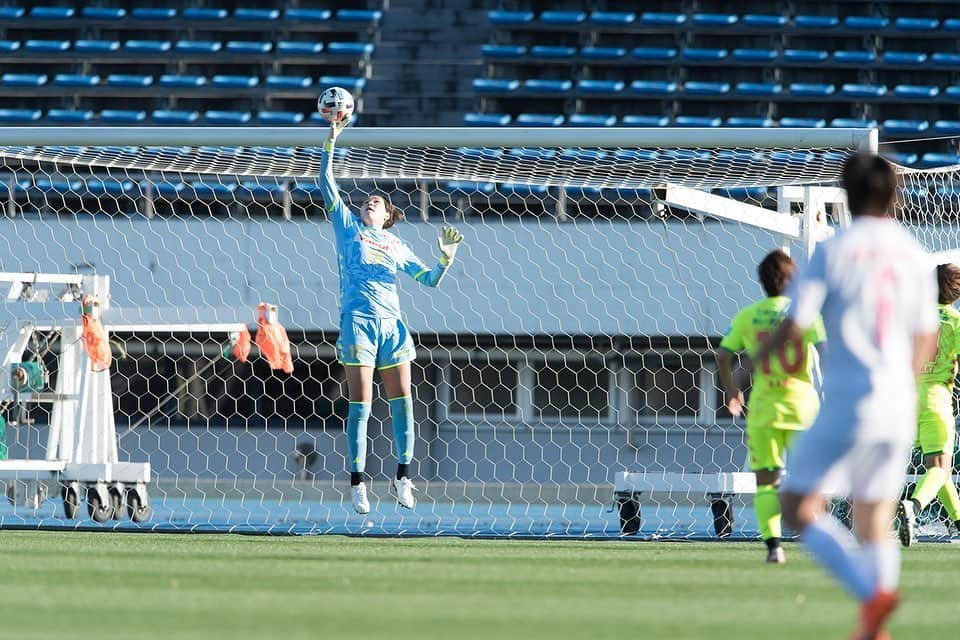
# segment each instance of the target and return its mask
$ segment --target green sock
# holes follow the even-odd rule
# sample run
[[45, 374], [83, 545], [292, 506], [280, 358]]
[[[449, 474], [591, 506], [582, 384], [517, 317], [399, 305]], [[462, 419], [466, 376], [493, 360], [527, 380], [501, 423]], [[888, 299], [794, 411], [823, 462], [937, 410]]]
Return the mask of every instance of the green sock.
[[952, 479], [948, 479], [938, 492], [937, 496], [944, 507], [951, 521], [955, 522], [960, 520], [960, 495], [958, 495], [957, 487], [953, 483]]
[[931, 467], [918, 482], [911, 498], [918, 502], [921, 509], [926, 507], [930, 503], [947, 480], [947, 474], [941, 467]]
[[782, 538], [781, 510], [776, 487], [769, 485], [758, 485], [754, 502], [754, 507], [762, 539]]

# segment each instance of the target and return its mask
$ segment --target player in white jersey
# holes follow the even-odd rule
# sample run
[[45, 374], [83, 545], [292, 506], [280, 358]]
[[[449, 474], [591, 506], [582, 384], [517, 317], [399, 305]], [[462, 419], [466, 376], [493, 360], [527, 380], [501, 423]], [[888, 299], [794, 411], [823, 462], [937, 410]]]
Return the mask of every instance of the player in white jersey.
[[[873, 154], [856, 154], [845, 163], [842, 178], [853, 220], [850, 227], [818, 247], [794, 283], [788, 317], [758, 355], [757, 362], [790, 339], [799, 339], [821, 311], [829, 343], [823, 365], [825, 402], [811, 429], [798, 437], [790, 461], [790, 471], [781, 489], [782, 516], [816, 560], [855, 595], [862, 604], [860, 627], [855, 640], [889, 638], [883, 626], [896, 606], [900, 566], [899, 545], [890, 539], [890, 524], [904, 479], [916, 431], [916, 381], [923, 364], [934, 357], [938, 324], [937, 288], [922, 248], [889, 214], [896, 188], [896, 175], [888, 162]], [[850, 495], [856, 536], [825, 510], [824, 493]]]

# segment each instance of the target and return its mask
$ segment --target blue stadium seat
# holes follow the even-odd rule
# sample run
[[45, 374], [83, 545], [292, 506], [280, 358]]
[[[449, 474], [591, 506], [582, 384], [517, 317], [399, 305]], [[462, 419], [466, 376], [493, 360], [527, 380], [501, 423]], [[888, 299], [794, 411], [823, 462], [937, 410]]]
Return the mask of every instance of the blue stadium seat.
[[784, 15], [756, 14], [744, 14], [741, 20], [741, 24], [748, 27], [766, 29], [777, 29], [785, 26], [788, 22], [788, 17]]
[[506, 196], [514, 195], [523, 197], [533, 195], [545, 195], [549, 189], [542, 185], [533, 185], [517, 183], [502, 183], [498, 185], [498, 191], [502, 194]]
[[808, 29], [830, 29], [839, 26], [839, 18], [835, 16], [799, 15], [794, 17], [794, 25], [799, 28]]
[[120, 49], [120, 42], [113, 40], [101, 40], [82, 39], [74, 41], [73, 50], [80, 53], [107, 53], [116, 51]]
[[782, 85], [779, 83], [741, 82], [736, 84], [736, 93], [740, 95], [759, 96], [775, 96], [782, 93]]
[[37, 19], [52, 20], [67, 20], [72, 19], [75, 15], [75, 9], [68, 7], [42, 6], [35, 6], [30, 11], [30, 17]]
[[768, 118], [756, 117], [728, 117], [725, 122], [726, 126], [735, 127], [743, 127], [766, 128], [774, 126], [774, 121]]
[[[659, 160], [660, 156], [659, 152], [653, 150], [643, 149], [630, 150], [623, 149], [613, 152], [616, 159], [632, 162], [655, 162]], [[667, 126], [669, 119], [665, 118], [666, 124], [656, 126]]]
[[24, 109], [0, 108], [0, 122], [31, 122], [39, 120], [42, 114], [40, 110], [34, 109]]
[[829, 126], [835, 128], [877, 128], [877, 120], [867, 120], [852, 118], [835, 118], [829, 122]]
[[643, 95], [651, 95], [666, 96], [676, 94], [678, 86], [677, 82], [667, 81], [634, 80], [630, 86], [631, 90], [634, 94]]
[[908, 153], [886, 152], [881, 154], [894, 163], [905, 166], [913, 166], [918, 160], [918, 155], [915, 153]]
[[519, 80], [514, 79], [492, 78], [475, 78], [472, 83], [474, 91], [478, 93], [503, 93], [516, 91], [520, 85]]
[[339, 9], [336, 15], [336, 19], [341, 22], [362, 23], [379, 23], [382, 18], [382, 11], [378, 10], [356, 9]]
[[283, 126], [299, 124], [303, 121], [304, 115], [298, 112], [276, 111], [261, 111], [257, 114], [256, 121], [261, 124], [266, 124], [279, 126]]
[[226, 47], [228, 52], [240, 54], [265, 54], [270, 52], [273, 48], [272, 42], [264, 41], [228, 41]]
[[448, 181], [445, 186], [448, 192], [455, 193], [472, 194], [470, 193], [492, 194], [495, 190], [495, 186], [493, 183], [485, 182], [458, 181]]
[[164, 8], [142, 7], [132, 8], [131, 14], [133, 18], [145, 20], [171, 20], [176, 18], [177, 12], [175, 8]]
[[517, 116], [515, 121], [517, 125], [532, 127], [553, 127], [562, 126], [564, 121], [564, 116], [561, 114], [548, 114], [522, 113]]
[[488, 21], [493, 24], [500, 25], [523, 25], [532, 22], [534, 18], [533, 12], [529, 11], [514, 11], [492, 10], [488, 12]]
[[579, 25], [586, 21], [586, 13], [579, 11], [548, 11], [541, 12], [539, 19], [543, 24], [566, 25]]
[[844, 26], [849, 29], [872, 31], [882, 30], [887, 28], [889, 24], [889, 19], [885, 17], [875, 16], [847, 16], [844, 20]]
[[196, 88], [201, 87], [207, 84], [206, 77], [198, 75], [188, 75], [162, 74], [159, 79], [159, 86], [174, 88]]
[[565, 149], [560, 152], [559, 157], [560, 160], [581, 162], [592, 162], [606, 158], [610, 152], [600, 150], [588, 149]]
[[281, 55], [315, 55], [321, 53], [324, 47], [322, 42], [281, 41], [279, 41], [276, 45], [276, 52]]
[[294, 76], [268, 75], [265, 80], [265, 86], [269, 88], [276, 89], [288, 90], [305, 89], [311, 86], [312, 82], [311, 78], [307, 76]]
[[685, 14], [679, 13], [651, 12], [646, 12], [641, 15], [641, 24], [645, 26], [664, 27], [676, 27], [682, 25], [686, 22], [687, 18]]
[[565, 194], [570, 197], [575, 199], [579, 199], [583, 198], [588, 199], [598, 199], [602, 194], [601, 189], [594, 187], [568, 185], [563, 187]]
[[923, 64], [927, 61], [928, 57], [926, 53], [916, 52], [892, 51], [885, 51], [882, 58], [884, 63], [888, 64], [903, 65], [919, 65]]
[[603, 95], [616, 95], [624, 91], [625, 83], [622, 81], [606, 80], [581, 80], [577, 82], [577, 88], [581, 93]]
[[935, 86], [921, 85], [896, 85], [893, 91], [894, 95], [898, 97], [912, 99], [926, 99], [933, 98], [939, 95], [940, 91], [939, 87]]
[[948, 18], [942, 21], [942, 26], [943, 30], [948, 31], [960, 31], [960, 18]]
[[580, 49], [580, 56], [587, 59], [598, 60], [616, 60], [624, 58], [627, 53], [627, 49], [622, 47], [590, 46], [585, 46]]
[[696, 95], [711, 95], [715, 96], [728, 94], [730, 91], [730, 84], [725, 82], [686, 81], [683, 84], [684, 93]]
[[691, 22], [696, 26], [719, 27], [736, 25], [739, 20], [737, 14], [719, 13], [694, 13]]
[[304, 22], [324, 22], [329, 20], [332, 16], [332, 11], [325, 9], [299, 8], [288, 8], [284, 14], [286, 19]]
[[527, 47], [522, 45], [485, 44], [482, 47], [482, 53], [485, 57], [504, 59], [511, 59], [520, 58], [526, 55]]
[[233, 193], [237, 189], [238, 184], [230, 182], [222, 182], [212, 181], [215, 179], [210, 177], [210, 181], [200, 180], [191, 180], [187, 187], [191, 191], [193, 196], [200, 199], [232, 198]]
[[915, 17], [898, 17], [894, 23], [894, 28], [899, 31], [922, 32], [935, 31], [939, 26], [939, 20], [935, 18]]
[[113, 109], [105, 109], [99, 112], [99, 119], [104, 122], [117, 123], [138, 123], [146, 120], [146, 112], [139, 110]]
[[669, 117], [658, 115], [625, 115], [621, 120], [622, 126], [637, 127], [665, 127], [669, 125]]
[[62, 52], [70, 49], [70, 41], [64, 40], [50, 40], [30, 39], [23, 43], [24, 49], [28, 51], [43, 52]]
[[557, 59], [572, 59], [576, 54], [576, 48], [564, 46], [550, 46], [538, 45], [530, 48], [529, 55], [534, 58]]
[[197, 111], [179, 110], [159, 109], [152, 112], [152, 118], [155, 123], [162, 124], [190, 124], [199, 120], [199, 114]]
[[616, 116], [609, 114], [604, 115], [596, 114], [571, 114], [568, 119], [568, 125], [576, 127], [613, 127], [616, 123]]
[[954, 120], [937, 120], [934, 124], [934, 130], [937, 134], [950, 135], [960, 135], [960, 121]]
[[872, 63], [876, 61], [876, 53], [868, 51], [834, 51], [833, 58], [835, 62], [847, 64], [854, 64], [859, 65]]
[[204, 117], [207, 122], [213, 124], [225, 124], [234, 125], [245, 124], [251, 120], [251, 113], [244, 111], [220, 110], [209, 110], [204, 113]]
[[147, 87], [153, 84], [153, 77], [149, 75], [127, 74], [108, 74], [106, 85], [114, 87]]
[[186, 185], [181, 182], [172, 182], [165, 180], [155, 182], [151, 180], [142, 180], [139, 184], [139, 193], [146, 193], [149, 191], [158, 196], [166, 198], [174, 198], [179, 197], [181, 193], [185, 191]]
[[564, 93], [570, 91], [573, 85], [572, 80], [540, 79], [528, 79], [523, 84], [526, 91], [534, 93]]
[[64, 123], [83, 123], [93, 120], [93, 112], [89, 110], [52, 109], [51, 109], [47, 111], [46, 119], [51, 122]]
[[501, 126], [505, 126], [510, 124], [512, 117], [508, 114], [503, 114], [467, 113], [464, 117], [464, 124], [470, 126], [488, 127]]
[[180, 40], [176, 42], [174, 47], [177, 52], [182, 53], [210, 54], [215, 53], [221, 50], [222, 46], [222, 42], [210, 41]]
[[21, 45], [20, 41], [0, 40], [0, 52], [8, 53], [16, 51], [20, 49]]
[[636, 19], [636, 14], [632, 12], [606, 11], [596, 11], [591, 11], [589, 20], [593, 24], [607, 26], [618, 26], [623, 27], [628, 26], [634, 23]]
[[826, 97], [835, 94], [835, 88], [833, 84], [811, 83], [791, 83], [789, 86], [789, 92], [791, 95], [802, 96]]
[[142, 53], [162, 53], [170, 50], [172, 46], [171, 42], [167, 41], [143, 40], [128, 40], [124, 45], [124, 49], [127, 51]]
[[2, 76], [2, 82], [4, 86], [38, 87], [47, 84], [48, 78], [47, 74], [25, 73], [4, 73]]
[[25, 11], [24, 7], [11, 6], [7, 7], [0, 7], [0, 20], [15, 20], [21, 18], [25, 15]]
[[352, 42], [332, 42], [327, 45], [327, 53], [333, 55], [341, 55], [358, 56], [371, 55], [374, 50], [374, 44], [370, 43]]
[[243, 180], [238, 187], [238, 196], [247, 199], [275, 199], [282, 198], [287, 189], [283, 183], [271, 182], [262, 182], [247, 180]]
[[887, 87], [884, 85], [876, 85], [860, 83], [846, 83], [841, 86], [841, 94], [848, 97], [855, 97], [870, 98], [881, 97], [887, 93]]
[[825, 119], [813, 118], [784, 117], [779, 119], [779, 125], [782, 127], [795, 128], [822, 128], [826, 127], [826, 123]]
[[776, 59], [779, 53], [774, 49], [738, 48], [733, 50], [732, 56], [735, 60], [747, 62], [768, 62]]
[[228, 10], [221, 8], [197, 7], [189, 7], [182, 10], [182, 15], [184, 19], [192, 21], [210, 21], [223, 20], [228, 17]]
[[954, 85], [945, 88], [944, 92], [948, 97], [953, 98], [960, 99], [960, 86]]
[[685, 48], [680, 52], [683, 59], [697, 61], [717, 61], [725, 59], [728, 54], [727, 49], [705, 48]]
[[77, 74], [56, 74], [52, 83], [57, 86], [84, 87], [92, 87], [100, 84], [101, 77], [95, 74], [91, 75]]
[[928, 121], [922, 120], [889, 119], [883, 121], [882, 126], [884, 134], [899, 135], [918, 135], [924, 133], [929, 127]]
[[948, 52], [936, 52], [931, 54], [931, 63], [938, 66], [960, 66], [960, 53]]
[[131, 195], [136, 189], [137, 185], [133, 181], [110, 178], [89, 178], [83, 181], [83, 190], [93, 195], [109, 195], [116, 196]]
[[233, 17], [237, 20], [256, 22], [267, 22], [277, 20], [280, 15], [279, 10], [271, 8], [236, 8], [233, 13]]
[[795, 63], [811, 64], [826, 61], [829, 56], [828, 52], [823, 50], [790, 49], [786, 49], [783, 53], [784, 60]]
[[212, 81], [212, 86], [220, 88], [249, 88], [256, 87], [259, 83], [259, 79], [257, 76], [235, 75], [220, 75], [213, 76]]
[[35, 188], [44, 191], [51, 191], [66, 194], [73, 194], [80, 191], [84, 188], [84, 183], [80, 180], [69, 180], [61, 178], [37, 177], [34, 181]]
[[677, 55], [677, 50], [673, 48], [657, 47], [638, 47], [633, 49], [631, 53], [632, 57], [638, 60], [650, 61], [661, 60], [673, 60]]
[[322, 88], [334, 86], [339, 86], [351, 91], [360, 91], [365, 87], [366, 79], [361, 77], [329, 75], [323, 75], [318, 78], [316, 85]]
[[930, 168], [956, 165], [960, 163], [960, 156], [954, 154], [929, 152], [922, 155], [919, 162], [919, 166], [923, 168]]
[[679, 115], [674, 118], [674, 126], [683, 127], [706, 127], [713, 128], [722, 126], [722, 121], [720, 117], [702, 116], [689, 116]]

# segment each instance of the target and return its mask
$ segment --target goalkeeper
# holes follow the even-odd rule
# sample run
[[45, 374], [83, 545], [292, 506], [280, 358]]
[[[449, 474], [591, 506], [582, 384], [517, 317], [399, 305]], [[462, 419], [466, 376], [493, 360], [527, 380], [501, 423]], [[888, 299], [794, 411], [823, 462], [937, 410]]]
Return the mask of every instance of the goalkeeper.
[[[761, 535], [768, 549], [766, 562], [780, 564], [785, 563], [785, 554], [781, 544], [782, 531], [780, 506], [777, 491], [785, 464], [784, 453], [796, 433], [811, 424], [819, 409], [819, 396], [813, 382], [813, 372], [816, 360], [814, 346], [826, 340], [821, 320], [800, 339], [784, 347], [763, 362], [753, 364], [755, 372], [747, 417], [746, 429], [750, 468], [755, 473], [757, 486], [754, 506]], [[726, 406], [733, 416], [739, 416], [744, 410], [744, 393], [736, 386], [732, 373], [732, 355], [743, 350], [753, 359], [761, 346], [778, 327], [790, 304], [790, 299], [783, 295], [795, 270], [795, 263], [784, 251], [774, 250], [765, 257], [758, 268], [760, 282], [768, 297], [744, 308], [735, 317], [717, 352], [718, 374], [726, 396]]]
[[900, 526], [899, 532], [901, 544], [907, 548], [916, 540], [916, 515], [936, 497], [940, 500], [952, 522], [960, 527], [960, 498], [952, 477], [952, 472], [955, 444], [955, 421], [953, 413], [953, 389], [958, 370], [957, 357], [960, 352], [960, 314], [950, 306], [960, 298], [960, 267], [954, 264], [940, 264], [936, 270], [939, 292], [939, 329], [936, 357], [923, 367], [918, 382], [918, 429], [916, 445], [922, 451], [926, 472], [918, 482], [910, 499], [902, 501], [899, 506]]
[[451, 227], [443, 227], [439, 240], [440, 262], [430, 269], [397, 237], [387, 230], [403, 217], [385, 195], [368, 195], [356, 216], [347, 209], [340, 196], [334, 179], [332, 163], [335, 141], [346, 122], [331, 125], [330, 135], [323, 148], [323, 168], [319, 182], [327, 212], [333, 222], [338, 258], [340, 297], [340, 336], [337, 343], [338, 359], [346, 369], [349, 401], [347, 432], [352, 504], [357, 513], [368, 513], [370, 509], [363, 475], [366, 455], [366, 429], [371, 410], [374, 368], [379, 369], [389, 403], [398, 463], [396, 475], [391, 484], [400, 506], [411, 510], [416, 505], [408, 469], [413, 457], [415, 433], [411, 392], [411, 362], [416, 357], [413, 341], [400, 313], [396, 274], [401, 270], [422, 285], [437, 287], [450, 266], [463, 236]]

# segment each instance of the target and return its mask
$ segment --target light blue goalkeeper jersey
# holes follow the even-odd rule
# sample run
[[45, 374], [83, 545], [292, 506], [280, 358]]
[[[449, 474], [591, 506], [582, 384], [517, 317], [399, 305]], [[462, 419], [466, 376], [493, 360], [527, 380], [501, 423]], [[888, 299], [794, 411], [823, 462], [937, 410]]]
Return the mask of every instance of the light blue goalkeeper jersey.
[[327, 212], [334, 226], [338, 257], [341, 315], [382, 318], [401, 318], [397, 288], [397, 273], [402, 270], [422, 285], [437, 287], [448, 267], [441, 263], [430, 269], [420, 260], [404, 242], [390, 232], [363, 225], [360, 219], [348, 210], [340, 197], [333, 174], [333, 150], [331, 142], [326, 142], [323, 152], [323, 170], [319, 181]]

